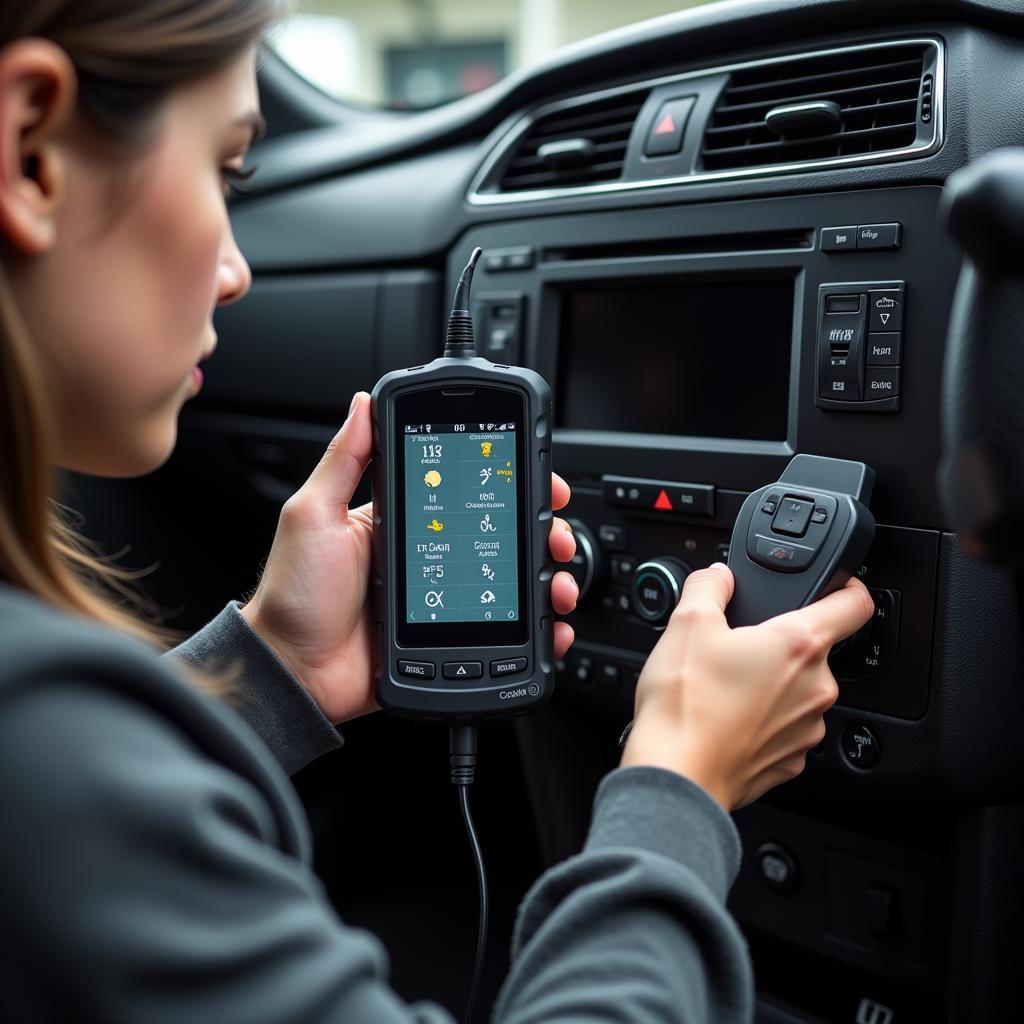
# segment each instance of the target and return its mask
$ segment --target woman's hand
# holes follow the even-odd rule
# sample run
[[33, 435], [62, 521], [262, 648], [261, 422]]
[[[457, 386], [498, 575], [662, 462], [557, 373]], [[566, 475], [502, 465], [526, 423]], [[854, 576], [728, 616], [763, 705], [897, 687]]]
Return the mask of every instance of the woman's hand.
[[875, 612], [868, 590], [854, 577], [843, 589], [799, 610], [780, 615], [757, 626], [730, 629], [723, 613], [733, 593], [734, 578], [726, 566], [718, 564], [688, 576], [679, 604], [641, 674], [636, 693], [635, 722], [622, 756], [622, 765], [654, 765], [676, 771], [703, 786], [727, 811], [747, 804], [771, 788], [798, 775], [804, 768], [806, 753], [825, 737], [823, 714], [834, 703], [839, 691], [826, 660], [833, 644], [857, 631]]
[[[370, 396], [360, 391], [354, 398], [347, 420], [304, 485], [284, 504], [273, 544], [255, 593], [240, 612], [307, 689], [329, 720], [338, 723], [378, 709], [373, 694], [372, 618], [368, 598], [371, 555], [372, 505], [349, 509], [349, 504], [371, 456]], [[556, 613], [566, 615], [574, 609], [579, 590], [570, 574], [560, 570], [552, 579], [552, 604]], [[570, 526], [555, 516], [550, 535], [550, 551], [555, 561], [568, 562], [576, 550]], [[567, 623], [555, 623], [555, 655], [561, 657], [573, 641], [573, 631]], [[567, 483], [553, 475], [552, 496], [554, 509], [565, 507], [571, 495]]]

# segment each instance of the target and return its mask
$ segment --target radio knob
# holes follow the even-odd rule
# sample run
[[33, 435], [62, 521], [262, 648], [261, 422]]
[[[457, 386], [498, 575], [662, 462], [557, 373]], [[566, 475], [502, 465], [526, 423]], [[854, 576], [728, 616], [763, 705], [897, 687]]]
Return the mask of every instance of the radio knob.
[[577, 519], [568, 519], [576, 541], [576, 553], [566, 568], [573, 576], [579, 588], [578, 606], [585, 604], [588, 598], [593, 598], [599, 591], [604, 572], [604, 561], [599, 543], [595, 535], [584, 523]]
[[632, 585], [632, 601], [634, 610], [639, 617], [657, 627], [661, 627], [666, 624], [680, 598], [683, 584], [691, 569], [684, 561], [670, 557], [660, 557], [640, 564], [636, 569]]

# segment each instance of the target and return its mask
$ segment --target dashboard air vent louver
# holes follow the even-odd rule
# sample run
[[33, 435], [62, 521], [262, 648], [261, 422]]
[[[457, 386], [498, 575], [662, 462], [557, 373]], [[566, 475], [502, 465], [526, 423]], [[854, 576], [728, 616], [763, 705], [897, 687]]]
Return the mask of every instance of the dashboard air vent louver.
[[[902, 149], [916, 144], [920, 124], [926, 126], [930, 117], [931, 75], [923, 75], [928, 46], [917, 43], [901, 46], [870, 47], [769, 63], [733, 72], [715, 107], [704, 137], [701, 154], [704, 171], [715, 171], [786, 164]], [[928, 101], [922, 118], [922, 96]]]
[[549, 113], [542, 113], [529, 127], [513, 151], [501, 177], [499, 191], [505, 192], [574, 186], [615, 180], [621, 177], [628, 141], [638, 114], [649, 91], [645, 89], [561, 107]]

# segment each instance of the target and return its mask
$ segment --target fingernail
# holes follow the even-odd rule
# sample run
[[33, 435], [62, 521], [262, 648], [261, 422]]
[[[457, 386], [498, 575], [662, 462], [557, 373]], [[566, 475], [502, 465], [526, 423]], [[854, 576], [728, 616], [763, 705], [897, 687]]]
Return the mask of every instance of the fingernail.
[[346, 419], [350, 418], [354, 409], [355, 409], [359, 395], [358, 391], [353, 397], [350, 406]]
[[712, 563], [710, 567], [713, 568], [728, 569], [728, 566], [726, 564], [719, 561], [715, 561], [717, 562]]

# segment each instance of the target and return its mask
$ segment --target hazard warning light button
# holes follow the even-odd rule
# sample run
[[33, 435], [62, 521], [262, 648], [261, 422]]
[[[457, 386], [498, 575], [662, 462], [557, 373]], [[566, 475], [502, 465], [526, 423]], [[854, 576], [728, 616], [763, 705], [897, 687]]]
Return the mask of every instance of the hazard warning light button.
[[695, 96], [668, 100], [661, 105], [649, 130], [643, 154], [649, 157], [658, 157], [675, 154], [681, 151], [684, 132], [688, 117], [695, 101]]

